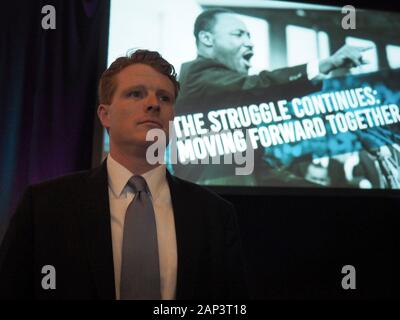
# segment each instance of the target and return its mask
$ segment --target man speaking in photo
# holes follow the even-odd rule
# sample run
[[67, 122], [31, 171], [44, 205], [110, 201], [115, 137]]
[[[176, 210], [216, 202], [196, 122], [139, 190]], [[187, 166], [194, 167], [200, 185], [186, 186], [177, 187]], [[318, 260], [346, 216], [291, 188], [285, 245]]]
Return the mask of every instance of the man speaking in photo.
[[194, 25], [194, 34], [197, 50], [197, 58], [182, 65], [179, 78], [181, 86], [180, 96], [177, 100], [177, 112], [190, 113], [192, 105], [185, 103], [189, 100], [194, 101], [196, 97], [200, 98], [212, 107], [214, 102], [207, 98], [217, 94], [237, 94], [241, 90], [258, 89], [291, 82], [298, 80], [312, 80], [321, 75], [326, 75], [339, 68], [348, 68], [361, 65], [366, 62], [362, 60], [362, 52], [370, 48], [364, 48], [345, 45], [330, 57], [317, 61], [312, 61], [307, 64], [270, 71], [265, 70], [256, 75], [248, 75], [251, 64], [251, 59], [254, 54], [251, 36], [246, 26], [234, 12], [223, 9], [213, 9], [202, 12], [197, 18]]
[[[304, 96], [321, 89], [321, 82], [314, 82], [310, 81], [321, 79], [332, 71], [341, 69], [345, 70], [365, 63], [362, 57], [362, 52], [370, 48], [364, 48], [345, 45], [331, 56], [325, 59], [312, 61], [306, 64], [269, 71], [263, 70], [259, 74], [249, 75], [254, 46], [249, 32], [246, 26], [235, 12], [224, 9], [213, 9], [203, 11], [196, 19], [194, 25], [194, 34], [197, 50], [197, 56], [195, 60], [182, 64], [179, 78], [182, 89], [176, 103], [176, 115], [183, 115], [200, 112], [205, 113], [212, 110], [270, 101], [272, 93], [281, 100], [287, 96]], [[195, 164], [182, 164], [178, 162], [174, 167], [174, 171], [177, 176], [204, 184], [256, 185], [263, 184], [285, 186], [300, 186], [311, 187], [315, 185], [286, 171], [271, 170], [264, 167], [263, 150], [260, 148], [255, 150], [255, 174], [261, 174], [262, 178], [258, 182], [254, 180], [261, 178], [250, 175], [246, 176], [236, 176], [234, 172], [235, 165]], [[290, 86], [278, 86], [292, 83]]]

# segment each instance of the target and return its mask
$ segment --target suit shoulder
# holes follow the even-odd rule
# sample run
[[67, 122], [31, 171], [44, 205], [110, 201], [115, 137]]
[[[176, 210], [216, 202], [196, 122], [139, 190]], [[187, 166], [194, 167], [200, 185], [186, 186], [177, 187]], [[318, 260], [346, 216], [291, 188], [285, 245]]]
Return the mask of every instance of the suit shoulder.
[[54, 190], [56, 191], [61, 189], [70, 188], [81, 186], [86, 179], [91, 174], [93, 170], [83, 170], [85, 171], [80, 171], [64, 175], [37, 183], [33, 184], [29, 186], [30, 189], [36, 191], [47, 191]]
[[189, 73], [198, 72], [206, 70], [209, 70], [214, 68], [227, 70], [230, 71], [230, 69], [228, 68], [223, 64], [219, 62], [212, 59], [206, 58], [199, 58], [190, 62], [185, 66], [185, 70]]

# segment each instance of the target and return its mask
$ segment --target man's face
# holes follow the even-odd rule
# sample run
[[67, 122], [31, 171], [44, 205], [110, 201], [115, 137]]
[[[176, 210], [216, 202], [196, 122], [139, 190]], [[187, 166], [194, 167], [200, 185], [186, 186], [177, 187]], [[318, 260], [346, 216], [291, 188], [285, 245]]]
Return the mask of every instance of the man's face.
[[213, 48], [214, 58], [231, 69], [247, 75], [250, 67], [251, 67], [250, 60], [253, 55], [253, 45], [250, 39], [250, 35], [244, 23], [233, 14], [227, 13], [223, 13], [216, 16], [216, 20], [217, 20], [212, 32], [213, 38]]
[[123, 69], [115, 78], [117, 87], [110, 105], [100, 105], [98, 113], [103, 126], [109, 129], [111, 147], [115, 146], [122, 150], [131, 147], [146, 147], [152, 143], [151, 141], [146, 141], [146, 135], [149, 130], [155, 128], [162, 129], [166, 134], [168, 142], [169, 126], [169, 121], [172, 121], [174, 116], [173, 107], [175, 96], [174, 86], [170, 79], [149, 66], [144, 64], [134, 64]]

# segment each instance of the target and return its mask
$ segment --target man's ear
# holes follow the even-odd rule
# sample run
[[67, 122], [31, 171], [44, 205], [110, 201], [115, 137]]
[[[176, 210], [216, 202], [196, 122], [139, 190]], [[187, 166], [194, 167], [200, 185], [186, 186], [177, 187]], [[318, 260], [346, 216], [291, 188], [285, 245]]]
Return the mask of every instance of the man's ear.
[[199, 42], [203, 44], [204, 46], [208, 47], [212, 47], [213, 45], [213, 36], [211, 32], [202, 30], [204, 31], [200, 31], [198, 35]]
[[98, 105], [97, 114], [102, 125], [102, 126], [108, 130], [110, 126], [110, 116], [109, 118], [110, 112], [110, 105], [102, 104]]

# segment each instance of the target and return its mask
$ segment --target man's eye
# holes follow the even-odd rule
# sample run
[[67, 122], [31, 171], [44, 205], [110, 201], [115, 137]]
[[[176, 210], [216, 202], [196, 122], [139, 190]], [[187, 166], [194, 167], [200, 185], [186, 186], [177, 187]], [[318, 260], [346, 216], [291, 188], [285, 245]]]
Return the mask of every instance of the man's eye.
[[238, 38], [247, 37], [250, 39], [250, 34], [245, 32], [235, 32], [237, 33], [232, 33], [232, 35]]
[[161, 96], [160, 99], [161, 101], [166, 102], [170, 102], [171, 100], [172, 99], [168, 96]]
[[137, 90], [133, 90], [133, 91], [128, 92], [127, 96], [130, 97], [140, 98], [142, 96], [142, 92]]
[[238, 37], [242, 37], [244, 34], [244, 32], [235, 32], [231, 34]]

